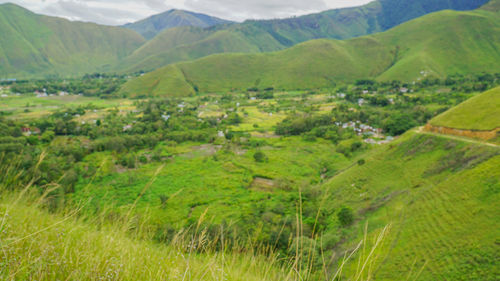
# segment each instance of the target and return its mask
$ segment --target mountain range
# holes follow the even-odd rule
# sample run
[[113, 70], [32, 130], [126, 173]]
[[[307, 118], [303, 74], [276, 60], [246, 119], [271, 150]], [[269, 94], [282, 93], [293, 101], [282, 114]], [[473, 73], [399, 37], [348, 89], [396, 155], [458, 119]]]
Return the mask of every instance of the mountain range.
[[279, 51], [309, 40], [321, 38], [346, 39], [384, 31], [411, 19], [444, 9], [467, 10], [475, 9], [489, 0], [377, 0], [361, 7], [331, 10], [321, 13], [294, 18], [278, 20], [248, 21], [238, 24], [200, 14], [176, 10], [169, 11], [123, 27], [110, 27], [91, 23], [73, 22], [58, 18], [38, 15], [18, 6], [11, 4], [0, 5], [0, 78], [17, 78], [71, 76], [80, 75], [91, 72], [113, 72], [124, 73], [154, 70], [169, 64], [201, 58], [209, 55], [221, 53], [256, 53]]
[[330, 88], [340, 81], [351, 82], [357, 79], [365, 78], [387, 80], [417, 81], [429, 76], [443, 78], [451, 74], [462, 74], [484, 72], [500, 72], [500, 18], [497, 6], [487, 6], [483, 9], [463, 12], [448, 10], [430, 14], [410, 21], [385, 32], [346, 40], [320, 39], [306, 42], [279, 52], [260, 54], [221, 54], [209, 56], [198, 60], [170, 65], [128, 82], [122, 89], [124, 95], [141, 96], [151, 94], [156, 96], [171, 95], [190, 95], [196, 92], [219, 92], [252, 88], [272, 88], [287, 90], [321, 88]]

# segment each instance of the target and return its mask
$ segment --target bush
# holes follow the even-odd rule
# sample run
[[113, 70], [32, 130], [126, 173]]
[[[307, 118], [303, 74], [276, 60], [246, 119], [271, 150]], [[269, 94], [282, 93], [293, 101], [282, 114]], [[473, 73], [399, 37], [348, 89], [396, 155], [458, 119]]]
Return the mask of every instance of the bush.
[[337, 214], [338, 219], [342, 226], [344, 227], [348, 226], [352, 224], [354, 220], [354, 215], [352, 209], [348, 207], [345, 206], [340, 209], [340, 210]]
[[253, 156], [256, 162], [266, 162], [268, 159], [266, 155], [262, 152], [261, 151], [257, 151], [254, 155], [255, 156]]

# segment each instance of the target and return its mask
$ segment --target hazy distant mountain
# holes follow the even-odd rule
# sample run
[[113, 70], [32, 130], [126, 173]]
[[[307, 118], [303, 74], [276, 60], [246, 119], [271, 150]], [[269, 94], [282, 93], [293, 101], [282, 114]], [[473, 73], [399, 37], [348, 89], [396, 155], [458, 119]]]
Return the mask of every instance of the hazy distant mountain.
[[154, 37], [159, 33], [164, 30], [176, 27], [185, 26], [201, 27], [202, 28], [210, 27], [215, 25], [231, 23], [230, 21], [225, 20], [203, 14], [180, 10], [173, 9], [147, 18], [134, 23], [125, 24], [124, 27], [134, 30], [144, 36], [145, 38], [150, 39]]

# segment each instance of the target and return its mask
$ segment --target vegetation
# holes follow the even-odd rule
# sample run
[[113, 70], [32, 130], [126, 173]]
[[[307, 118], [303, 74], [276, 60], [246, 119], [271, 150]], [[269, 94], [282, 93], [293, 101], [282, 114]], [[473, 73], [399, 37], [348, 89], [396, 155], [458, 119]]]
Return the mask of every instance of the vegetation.
[[500, 128], [500, 117], [497, 113], [500, 106], [500, 88], [495, 88], [470, 99], [449, 111], [442, 114], [431, 121], [431, 125], [453, 128], [471, 130], [492, 130]]
[[172, 32], [161, 33], [158, 37], [145, 44], [146, 48], [142, 48], [134, 53], [133, 58], [127, 59], [126, 69], [133, 71], [143, 70], [148, 71], [173, 63], [192, 60], [214, 54], [227, 53], [247, 53], [270, 52], [284, 49], [306, 41], [320, 38], [347, 39], [385, 31], [405, 22], [426, 14], [446, 9], [461, 10], [473, 10], [488, 2], [487, 0], [473, 1], [468, 0], [464, 1], [423, 0], [415, 1], [381, 0], [360, 7], [330, 10], [321, 13], [285, 19], [257, 21], [250, 20], [243, 23], [205, 29], [197, 28], [186, 28]]
[[487, 70], [493, 74], [499, 71], [497, 62], [500, 58], [496, 49], [499, 44], [498, 32], [499, 18], [497, 13], [480, 10], [470, 12], [443, 11], [425, 16], [403, 24], [386, 32], [344, 41], [324, 40], [313, 40], [280, 52], [261, 54], [227, 54], [210, 56], [193, 62], [181, 63], [162, 68], [128, 82], [122, 89], [123, 95], [138, 95], [140, 89], [147, 89], [152, 96], [188, 95], [194, 92], [206, 93], [248, 89], [256, 87], [260, 89], [271, 88], [287, 90], [327, 88], [331, 88], [342, 81], [353, 82], [358, 79], [372, 78], [381, 81], [399, 80], [409, 82], [438, 78], [459, 74], [463, 75]]
[[[314, 40], [276, 53], [215, 55], [195, 61], [171, 65], [148, 74], [117, 75], [101, 71], [156, 59], [157, 51], [176, 49], [176, 42], [161, 41], [171, 36], [194, 44], [178, 49], [180, 56], [201, 41], [206, 47], [223, 45], [228, 52], [246, 46], [250, 52], [262, 52], [246, 39], [259, 40], [261, 35], [272, 37], [269, 49], [305, 39], [340, 17], [351, 32], [383, 30], [418, 15], [443, 8], [470, 9], [470, 1], [405, 1], [379, 0], [360, 8], [336, 10], [295, 19], [200, 27], [178, 27], [188, 15], [210, 24], [211, 18], [175, 11], [152, 18], [135, 27], [152, 36], [162, 28], [168, 28], [131, 55], [132, 45], [117, 47], [110, 28], [38, 16], [12, 5], [0, 5], [0, 29], [6, 25], [17, 31], [4, 34], [33, 47], [33, 54], [53, 77], [39, 80], [0, 80], [0, 280], [269, 280], [312, 281], [339, 280], [497, 280], [499, 274], [500, 196], [500, 135], [495, 131], [500, 123], [498, 0], [494, 1], [475, 11], [441, 11], [410, 21], [385, 32], [344, 41]], [[100, 30], [107, 40], [100, 41], [91, 36], [82, 41], [109, 51], [103, 70], [77, 78], [60, 78], [55, 75], [64, 68], [44, 53], [59, 50], [61, 55], [84, 54], [63, 44], [75, 53], [20, 38], [35, 29], [43, 42], [45, 31], [60, 39], [56, 29], [79, 37], [81, 27]], [[139, 40], [145, 42], [138, 34], [122, 28], [112, 28]], [[458, 129], [478, 130], [487, 137], [462, 134]], [[95, 67], [91, 55], [86, 65], [67, 75]], [[284, 23], [295, 24], [302, 35], [289, 32]], [[365, 24], [353, 13], [364, 12], [370, 21]], [[8, 60], [10, 66], [23, 61], [22, 53], [19, 60]], [[31, 22], [41, 27], [29, 30]], [[16, 22], [25, 15], [29, 20]], [[430, 125], [453, 128], [438, 129]]]
[[187, 26], [205, 28], [221, 24], [227, 24], [232, 22], [213, 17], [193, 12], [178, 10], [170, 10], [163, 13], [149, 17], [140, 21], [124, 25], [124, 27], [136, 31], [147, 39], [151, 39], [164, 30], [166, 30], [177, 27]]
[[130, 30], [114, 27], [102, 26], [90, 23], [73, 22], [63, 19], [38, 15], [13, 4], [1, 4], [0, 9], [0, 31], [2, 35], [0, 39], [0, 78], [48, 77], [65, 77], [105, 70], [109, 65], [117, 62], [128, 55], [143, 44], [145, 40], [138, 34]]
[[[393, 141], [385, 134], [404, 133], [403, 125], [422, 125], [445, 110], [475, 95], [474, 88], [493, 88], [499, 80], [482, 81], [483, 74], [469, 76], [451, 76], [444, 80], [426, 79], [414, 84], [383, 83], [367, 79], [321, 91], [289, 92], [251, 88], [242, 93], [204, 94], [183, 98], [139, 99], [126, 102], [113, 99], [116, 94], [99, 94], [99, 81], [118, 77], [87, 77], [81, 80], [5, 82], [2, 87], [6, 107], [0, 119], [0, 147], [3, 172], [0, 177], [6, 197], [2, 203], [6, 228], [3, 241], [20, 241], [5, 247], [9, 256], [1, 271], [4, 276], [50, 279], [49, 272], [63, 279], [77, 273], [83, 280], [114, 273], [110, 278], [125, 279], [144, 274], [141, 258], [171, 259], [169, 266], [151, 265], [151, 280], [184, 275], [195, 281], [221, 267], [229, 280], [299, 280], [330, 280], [336, 276], [346, 277], [401, 279], [409, 275], [431, 280], [433, 276], [456, 279], [462, 275], [471, 280], [487, 280], [494, 276], [495, 252], [489, 250], [497, 226], [492, 220], [498, 211], [494, 208], [498, 148], [425, 134], [410, 132]], [[39, 86], [57, 92], [64, 84], [77, 85], [95, 87], [97, 94], [89, 96], [36, 97], [29, 93], [13, 94], [13, 90], [37, 90]], [[453, 198], [457, 215], [467, 219], [454, 221], [445, 215], [449, 194], [433, 194], [436, 185], [441, 193], [452, 188], [461, 190]], [[459, 240], [457, 234], [470, 232], [460, 253], [450, 251], [451, 240], [438, 244], [431, 242], [448, 237]], [[365, 261], [379, 271], [362, 270], [355, 265]], [[85, 242], [100, 245], [111, 243], [117, 247], [84, 248]], [[462, 212], [471, 208], [485, 210], [491, 217], [479, 211], [469, 217]], [[67, 265], [51, 268], [54, 257], [61, 257]], [[73, 254], [78, 250], [90, 263], [78, 263]], [[471, 268], [466, 266], [473, 258], [474, 252], [483, 258]], [[40, 263], [30, 264], [28, 256], [40, 256], [45, 253]], [[20, 196], [28, 186], [29, 195], [18, 202], [9, 198]], [[75, 106], [64, 106], [63, 98], [73, 98]], [[31, 216], [39, 218], [31, 224], [18, 223]], [[119, 255], [113, 248], [125, 253], [141, 252], [141, 256]], [[417, 224], [426, 234], [410, 240], [416, 234]], [[444, 255], [449, 262], [430, 265]], [[40, 109], [36, 118], [24, 109]], [[376, 249], [371, 255], [357, 246]], [[32, 239], [45, 242], [30, 248]], [[412, 268], [413, 261], [405, 255], [417, 256], [418, 260]], [[421, 223], [418, 213], [430, 218]], [[474, 194], [468, 193], [468, 186], [474, 186]], [[266, 263], [267, 273], [258, 271]], [[18, 264], [12, 260], [15, 255], [22, 261]], [[439, 220], [430, 219], [436, 211]], [[466, 245], [478, 245], [476, 251]]]
[[[280, 20], [258, 21], [249, 21], [239, 24], [230, 24], [226, 21], [200, 14], [183, 11], [173, 10], [125, 26], [126, 28], [102, 26], [93, 24], [71, 22], [62, 19], [37, 15], [12, 4], [0, 5], [0, 29], [2, 36], [0, 55], [0, 78], [30, 78], [65, 77], [103, 71], [128, 72], [150, 71], [175, 62], [193, 60], [213, 54], [233, 52], [242, 53], [252, 53], [276, 51], [310, 40], [320, 38], [347, 39], [387, 30], [405, 22], [423, 15], [444, 9], [467, 10], [477, 9], [488, 0], [443, 0], [435, 1], [423, 0], [415, 1], [379, 0], [361, 7], [327, 11], [322, 13]], [[494, 10], [494, 5], [488, 5], [490, 10]], [[143, 35], [147, 41], [133, 30]], [[194, 28], [185, 28], [186, 24]], [[179, 27], [172, 31], [170, 27]], [[155, 38], [160, 31], [164, 32]]]

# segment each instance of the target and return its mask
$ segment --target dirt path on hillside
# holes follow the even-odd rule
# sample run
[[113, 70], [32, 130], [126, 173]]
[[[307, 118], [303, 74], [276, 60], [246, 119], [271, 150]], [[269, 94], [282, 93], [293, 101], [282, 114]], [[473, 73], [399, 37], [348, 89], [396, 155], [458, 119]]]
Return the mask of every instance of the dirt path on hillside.
[[452, 135], [448, 135], [442, 134], [426, 131], [425, 132], [424, 127], [419, 127], [415, 132], [420, 134], [424, 134], [437, 136], [460, 141], [476, 144], [489, 146], [491, 147], [500, 148], [500, 145], [495, 144], [484, 141], [463, 137]]

